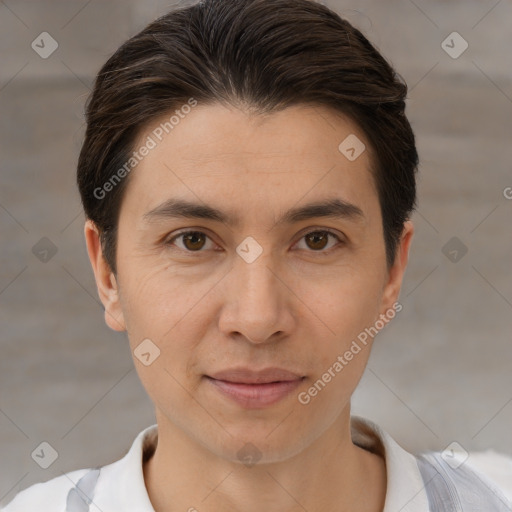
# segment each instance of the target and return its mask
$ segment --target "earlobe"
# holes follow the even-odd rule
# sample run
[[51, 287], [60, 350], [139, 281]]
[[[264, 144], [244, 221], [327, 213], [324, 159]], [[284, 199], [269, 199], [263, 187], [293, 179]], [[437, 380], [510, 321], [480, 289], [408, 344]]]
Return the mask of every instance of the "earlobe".
[[89, 219], [85, 223], [84, 230], [85, 238], [89, 257], [94, 274], [99, 297], [104, 307], [105, 313], [105, 321], [111, 329], [121, 332], [126, 330], [123, 312], [121, 306], [119, 294], [119, 287], [115, 276], [103, 255], [99, 233], [99, 231], [94, 222]]
[[389, 270], [388, 276], [388, 280], [385, 286], [383, 295], [382, 304], [383, 310], [380, 312], [385, 314], [398, 300], [405, 272], [407, 266], [410, 248], [414, 232], [414, 226], [411, 220], [407, 220], [404, 225], [400, 241], [396, 249], [395, 260], [392, 266]]

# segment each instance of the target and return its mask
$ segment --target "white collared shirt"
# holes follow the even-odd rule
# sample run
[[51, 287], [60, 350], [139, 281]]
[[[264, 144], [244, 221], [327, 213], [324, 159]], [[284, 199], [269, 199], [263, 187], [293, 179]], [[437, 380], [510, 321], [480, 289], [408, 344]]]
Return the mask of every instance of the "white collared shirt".
[[[1, 512], [80, 512], [89, 510], [89, 512], [154, 512], [145, 485], [143, 473], [143, 456], [153, 452], [157, 439], [157, 425], [152, 425], [139, 432], [127, 454], [119, 460], [101, 468], [99, 477], [95, 485], [90, 505], [71, 506], [68, 501], [68, 495], [82, 477], [91, 473], [91, 469], [81, 469], [67, 473], [43, 483], [35, 484], [17, 494], [14, 498]], [[351, 422], [352, 441], [358, 446], [381, 455], [385, 458], [387, 474], [387, 485], [384, 512], [429, 512], [429, 506], [424, 484], [415, 456], [398, 445], [390, 435], [370, 420], [352, 415]], [[486, 469], [491, 462], [493, 470], [492, 479], [481, 475], [489, 485], [498, 487], [497, 482], [505, 485], [499, 485], [505, 495], [512, 499], [512, 458], [497, 454], [471, 454], [473, 469]]]

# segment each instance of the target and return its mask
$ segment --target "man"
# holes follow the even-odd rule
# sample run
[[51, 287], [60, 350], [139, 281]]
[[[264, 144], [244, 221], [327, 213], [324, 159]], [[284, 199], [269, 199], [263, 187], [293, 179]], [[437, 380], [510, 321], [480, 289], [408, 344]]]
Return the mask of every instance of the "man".
[[238, 511], [255, 512], [511, 510], [506, 498], [490, 481], [463, 465], [447, 464], [437, 453], [415, 458], [370, 420], [350, 416], [350, 399], [364, 371], [375, 335], [401, 310], [399, 295], [414, 230], [410, 217], [416, 198], [415, 174], [418, 162], [413, 132], [404, 114], [407, 86], [361, 33], [326, 7], [307, 0], [210, 0], [170, 12], [124, 44], [101, 69], [87, 108], [87, 130], [78, 165], [78, 183], [87, 219], [85, 229], [87, 247], [109, 328], [126, 331], [139, 377], [155, 406], [157, 423], [140, 433], [126, 457], [108, 466], [78, 470], [22, 491], [4, 511], [36, 510], [53, 511]]

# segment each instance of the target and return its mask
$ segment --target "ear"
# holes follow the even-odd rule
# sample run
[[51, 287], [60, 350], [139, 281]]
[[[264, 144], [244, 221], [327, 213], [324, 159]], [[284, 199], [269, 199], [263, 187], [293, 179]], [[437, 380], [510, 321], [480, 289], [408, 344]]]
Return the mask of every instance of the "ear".
[[409, 220], [405, 222], [399, 244], [398, 244], [395, 256], [395, 260], [388, 272], [388, 280], [384, 288], [382, 300], [382, 304], [380, 313], [384, 314], [391, 309], [394, 303], [398, 301], [403, 278], [408, 261], [410, 247], [414, 232], [413, 222]]
[[93, 269], [97, 286], [99, 297], [105, 309], [105, 322], [111, 329], [121, 332], [126, 330], [126, 327], [120, 301], [118, 284], [115, 277], [103, 255], [98, 228], [92, 221], [88, 219], [85, 224], [84, 231], [89, 258]]

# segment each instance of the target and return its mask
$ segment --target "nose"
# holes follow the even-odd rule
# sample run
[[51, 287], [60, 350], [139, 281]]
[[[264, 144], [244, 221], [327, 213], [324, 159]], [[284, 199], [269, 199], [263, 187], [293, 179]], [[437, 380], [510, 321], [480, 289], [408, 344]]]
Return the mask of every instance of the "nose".
[[259, 344], [276, 340], [290, 334], [294, 326], [294, 317], [292, 309], [294, 293], [287, 287], [286, 278], [273, 268], [270, 259], [263, 254], [250, 264], [237, 257], [231, 270], [223, 283], [223, 303], [219, 320], [219, 330], [228, 337], [242, 337], [254, 344]]

